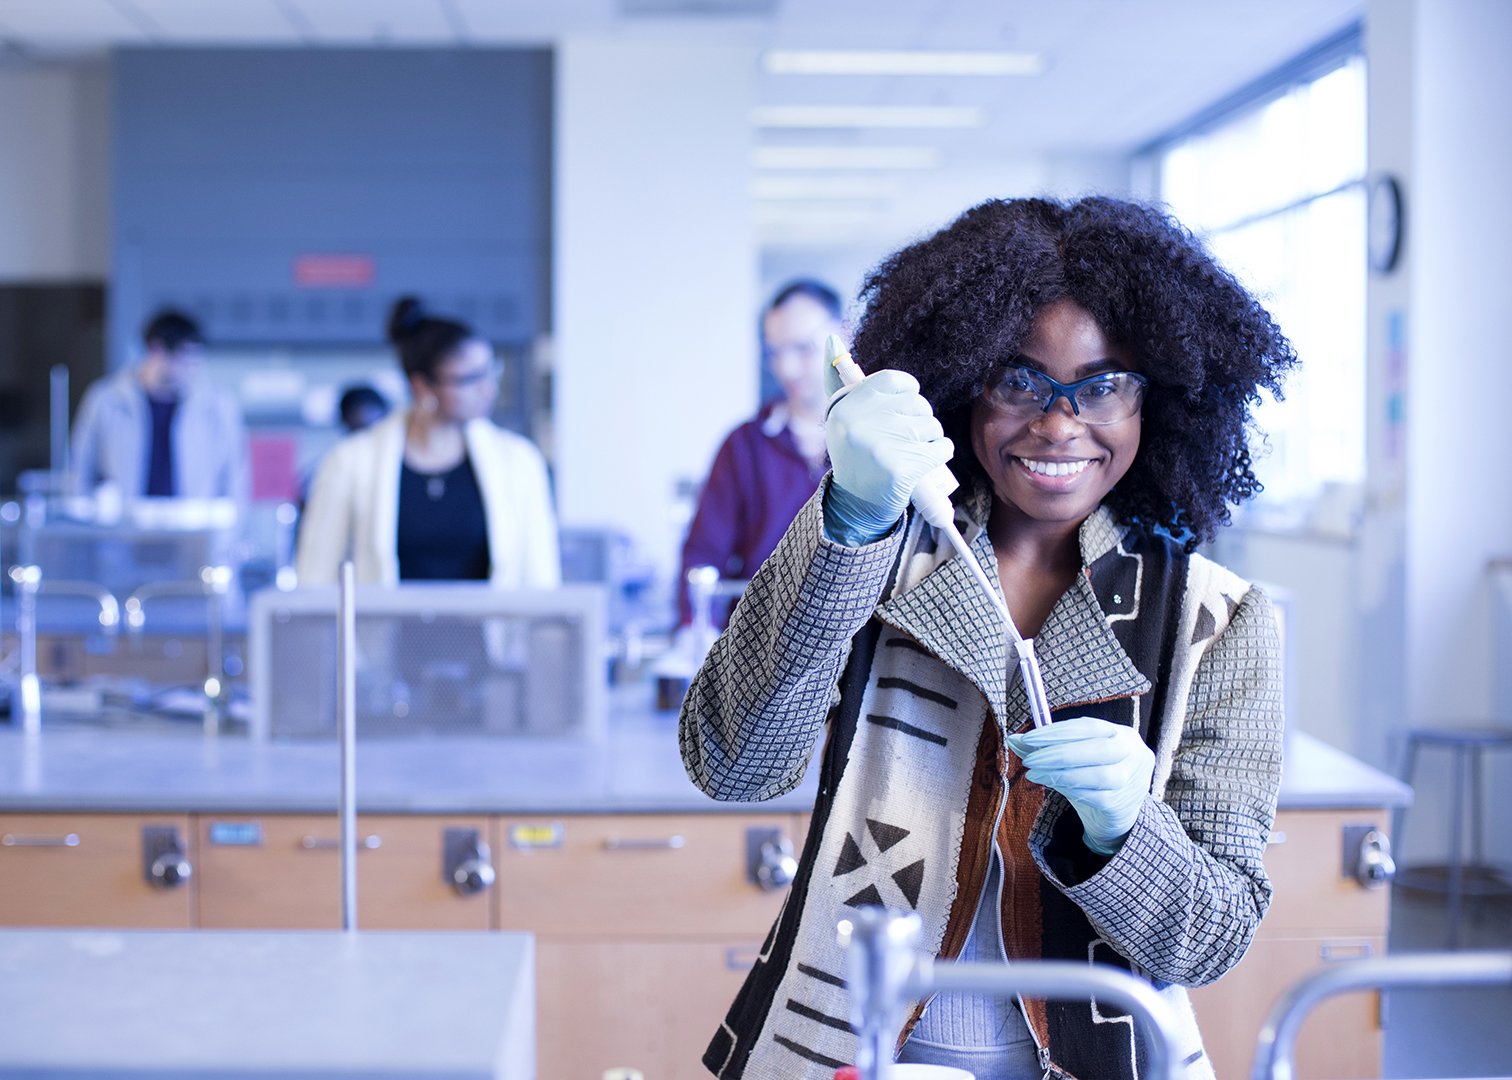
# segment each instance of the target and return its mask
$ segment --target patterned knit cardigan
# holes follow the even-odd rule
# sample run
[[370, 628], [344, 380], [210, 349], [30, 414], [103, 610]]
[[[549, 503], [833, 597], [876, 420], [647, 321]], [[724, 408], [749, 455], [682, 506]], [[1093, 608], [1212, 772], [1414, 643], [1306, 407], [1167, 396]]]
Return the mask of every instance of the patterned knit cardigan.
[[[1028, 703], [1007, 659], [1004, 628], [961, 564], [921, 518], [859, 550], [834, 544], [822, 536], [822, 486], [756, 576], [685, 699], [679, 727], [683, 758], [693, 782], [718, 800], [761, 800], [798, 786], [822, 729], [828, 726], [818, 796], [798, 876], [745, 984], [703, 1058], [719, 1077], [827, 1079], [856, 1053], [835, 925], [849, 908], [872, 904], [915, 910], [923, 920], [925, 948], [945, 959], [959, 954], [978, 906], [994, 839], [1004, 856], [1003, 936], [1009, 959], [1055, 958], [1119, 964], [1153, 981], [1179, 1019], [1180, 1076], [1212, 1077], [1184, 988], [1217, 979], [1242, 957], [1270, 900], [1262, 861], [1279, 787], [1282, 718], [1278, 633], [1269, 599], [1229, 572], [1162, 539], [1124, 530], [1101, 508], [1079, 529], [1084, 571], [1057, 603], [1036, 640], [1054, 716], [1091, 715], [1138, 726], [1157, 757], [1152, 789], [1122, 850], [1109, 860], [1094, 859], [1080, 844], [1080, 822], [1062, 795], [1029, 782], [1001, 736], [1028, 725]], [[1136, 1078], [1145, 1073], [1145, 1041], [1130, 1017], [1095, 1003], [1018, 1000], [1048, 1076]], [[974, 553], [995, 581], [996, 560], [983, 527], [988, 499], [981, 492], [957, 513]]]

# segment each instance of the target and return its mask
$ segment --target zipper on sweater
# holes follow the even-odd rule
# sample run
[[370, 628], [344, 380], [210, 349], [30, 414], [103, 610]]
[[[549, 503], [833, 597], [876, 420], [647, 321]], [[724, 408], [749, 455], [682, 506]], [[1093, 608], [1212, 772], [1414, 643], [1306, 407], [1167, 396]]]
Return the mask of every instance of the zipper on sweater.
[[[997, 836], [1006, 807], [1008, 791], [1008, 781], [1005, 775], [1001, 777], [1002, 785], [999, 802], [991, 833], [993, 852], [993, 856], [1001, 861], [1001, 855], [998, 845]], [[977, 921], [981, 912], [981, 896], [979, 892], [973, 911], [973, 916], [964, 941], [971, 941], [974, 937]], [[1004, 873], [1000, 871], [998, 876], [997, 895], [994, 910], [1001, 919], [1001, 901]], [[927, 999], [918, 1014], [920, 1018], [939, 994], [935, 993]], [[989, 708], [988, 721], [996, 723], [994, 719]], [[1003, 948], [1001, 930], [999, 936], [999, 947]], [[1032, 1039], [1034, 1035], [1031, 1027], [1030, 1031]]]

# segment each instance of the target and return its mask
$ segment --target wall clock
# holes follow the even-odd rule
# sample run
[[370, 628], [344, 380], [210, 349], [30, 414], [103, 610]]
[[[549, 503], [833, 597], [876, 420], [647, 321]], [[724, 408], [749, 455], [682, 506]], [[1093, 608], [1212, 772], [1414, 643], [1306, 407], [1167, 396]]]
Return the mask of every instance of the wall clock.
[[1390, 273], [1396, 268], [1401, 256], [1404, 234], [1404, 211], [1402, 190], [1396, 178], [1388, 174], [1378, 177], [1370, 183], [1368, 190], [1368, 257], [1371, 268], [1382, 274]]

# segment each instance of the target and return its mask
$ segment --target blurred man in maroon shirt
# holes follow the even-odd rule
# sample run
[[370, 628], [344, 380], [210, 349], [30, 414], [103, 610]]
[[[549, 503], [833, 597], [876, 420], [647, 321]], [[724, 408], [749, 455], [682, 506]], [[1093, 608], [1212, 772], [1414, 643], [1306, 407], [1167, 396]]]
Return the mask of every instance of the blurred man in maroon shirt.
[[824, 437], [825, 396], [822, 369], [825, 339], [831, 334], [844, 334], [842, 303], [833, 289], [812, 280], [797, 280], [780, 290], [762, 317], [763, 359], [784, 393], [765, 404], [754, 419], [737, 427], [721, 445], [705, 485], [682, 552], [682, 573], [678, 593], [680, 627], [691, 622], [686, 575], [690, 566], [713, 565], [725, 579], [749, 579], [773, 550], [803, 504], [813, 495], [828, 466]]

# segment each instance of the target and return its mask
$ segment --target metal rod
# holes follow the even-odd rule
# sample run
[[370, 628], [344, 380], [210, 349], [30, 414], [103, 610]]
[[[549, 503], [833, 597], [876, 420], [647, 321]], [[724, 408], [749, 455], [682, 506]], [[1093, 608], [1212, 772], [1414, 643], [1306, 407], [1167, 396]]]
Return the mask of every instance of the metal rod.
[[1451, 807], [1451, 832], [1447, 887], [1448, 897], [1446, 918], [1447, 926], [1447, 948], [1454, 949], [1459, 946], [1459, 932], [1463, 902], [1464, 862], [1462, 847], [1463, 837], [1462, 833], [1466, 782], [1466, 764], [1465, 747], [1455, 747], [1453, 767], [1454, 771], [1453, 791]]
[[1436, 952], [1407, 954], [1343, 962], [1328, 967], [1291, 987], [1274, 1005], [1260, 1032], [1250, 1080], [1295, 1080], [1295, 1042], [1306, 1015], [1325, 998], [1346, 992], [1365, 989], [1483, 985], [1512, 985], [1512, 952]]
[[[201, 573], [207, 587], [207, 669], [204, 691], [207, 700], [203, 721], [205, 735], [212, 736], [219, 735], [226, 694], [224, 671], [224, 648], [222, 628], [222, 595], [226, 584], [220, 580], [220, 568], [205, 567]], [[229, 572], [224, 576], [229, 579]]]
[[347, 931], [357, 930], [357, 837], [355, 803], [356, 766], [355, 605], [354, 565], [349, 559], [340, 566], [340, 578], [337, 635], [337, 719], [340, 750], [340, 783], [339, 802], [342, 902], [342, 928]]
[[50, 370], [50, 470], [53, 474], [53, 491], [60, 494], [63, 489], [62, 480], [68, 469], [69, 443], [69, 370], [66, 365], [56, 364]]
[[1470, 795], [1469, 808], [1471, 832], [1471, 843], [1470, 866], [1477, 867], [1484, 865], [1484, 828], [1482, 809], [1484, 804], [1483, 789], [1483, 768], [1481, 747], [1473, 746], [1468, 748], [1470, 756]]
[[39, 736], [41, 727], [40, 684], [37, 670], [36, 633], [36, 597], [41, 581], [40, 567], [17, 564], [12, 567], [10, 573], [16, 590], [17, 612], [16, 624], [20, 654], [19, 703], [23, 734], [30, 736]]

